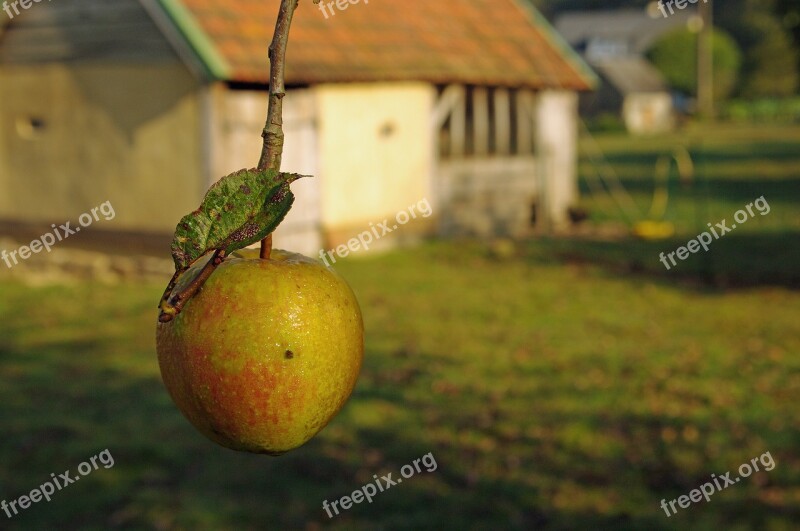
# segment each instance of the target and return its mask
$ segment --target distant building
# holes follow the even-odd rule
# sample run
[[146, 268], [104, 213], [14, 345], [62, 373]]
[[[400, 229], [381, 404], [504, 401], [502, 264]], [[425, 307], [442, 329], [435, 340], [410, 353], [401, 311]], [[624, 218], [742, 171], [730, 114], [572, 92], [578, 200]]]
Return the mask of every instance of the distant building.
[[[276, 235], [276, 245], [312, 253], [324, 246], [340, 243], [427, 198], [435, 215], [394, 232], [400, 238], [422, 233], [523, 236], [530, 230], [535, 202], [538, 220], [556, 226], [567, 223], [567, 208], [576, 201], [577, 92], [591, 89], [595, 74], [560, 41], [540, 15], [515, 0], [411, 0], [350, 4], [348, 9], [323, 12], [310, 2], [300, 3], [289, 39], [284, 120], [286, 139], [283, 170], [316, 175], [292, 184], [298, 201]], [[180, 216], [197, 207], [207, 187], [222, 175], [257, 163], [266, 113], [268, 74], [267, 53], [279, 2], [210, 2], [202, 0], [72, 0], [37, 4], [0, 26], [0, 218], [7, 226], [35, 228], [70, 219], [88, 207], [110, 199], [117, 212], [113, 227], [122, 232], [168, 237]]]
[[607, 112], [619, 113], [629, 131], [639, 134], [657, 133], [672, 129], [674, 125], [674, 110], [671, 92], [662, 75], [645, 59], [644, 54], [657, 39], [666, 33], [688, 24], [690, 18], [697, 14], [691, 10], [680, 10], [666, 19], [657, 9], [651, 13], [643, 9], [568, 12], [556, 19], [556, 27], [570, 45], [578, 51], [600, 76], [602, 83], [596, 92], [582, 95], [580, 105], [581, 113], [587, 116], [594, 116]]

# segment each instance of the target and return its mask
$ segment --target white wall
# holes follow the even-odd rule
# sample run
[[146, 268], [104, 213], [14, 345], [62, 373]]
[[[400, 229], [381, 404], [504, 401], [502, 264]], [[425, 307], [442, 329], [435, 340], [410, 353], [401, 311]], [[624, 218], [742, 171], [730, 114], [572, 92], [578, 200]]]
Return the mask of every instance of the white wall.
[[[369, 223], [377, 224], [427, 197], [433, 203], [430, 179], [432, 160], [429, 121], [435, 97], [435, 87], [422, 83], [323, 84], [302, 90], [289, 90], [284, 100], [284, 124], [285, 142], [282, 170], [314, 175], [315, 179], [301, 179], [291, 185], [296, 197], [294, 206], [275, 234], [275, 246], [316, 256], [323, 245], [341, 243], [370, 227]], [[206, 97], [206, 111], [213, 126], [208, 140], [209, 152], [210, 182], [239, 169], [253, 167], [257, 163], [262, 143], [260, 135], [266, 116], [267, 92], [231, 90], [222, 85], [209, 88]], [[410, 234], [418, 224], [410, 222], [402, 231]]]
[[622, 112], [626, 127], [632, 134], [652, 134], [670, 131], [674, 125], [672, 97], [669, 93], [660, 92], [658, 93], [643, 93], [631, 94], [625, 97]]
[[[313, 90], [289, 90], [283, 101], [283, 115], [285, 139], [281, 171], [313, 175], [313, 179], [301, 179], [290, 185], [295, 197], [294, 205], [274, 234], [274, 247], [317, 256], [322, 245], [320, 229], [320, 197], [321, 179], [318, 162], [317, 132], [315, 123], [316, 113], [316, 100]], [[251, 91], [229, 90], [221, 84], [210, 88], [206, 98], [206, 111], [212, 124], [209, 139], [209, 185], [221, 177], [241, 169], [256, 167], [262, 148], [261, 132], [266, 119], [268, 96], [266, 91]]]
[[399, 83], [341, 84], [321, 85], [315, 88], [319, 115], [319, 158], [322, 189], [322, 220], [329, 238], [335, 242], [369, 229], [369, 222], [379, 223], [425, 198], [433, 202], [430, 179], [432, 170], [433, 144], [430, 138], [430, 119], [436, 95], [434, 87], [429, 83]]
[[565, 91], [542, 91], [537, 95], [536, 116], [536, 155], [539, 160], [539, 212], [538, 216], [556, 230], [569, 224], [568, 208], [576, 204], [578, 197], [577, 177], [578, 99], [577, 93]]

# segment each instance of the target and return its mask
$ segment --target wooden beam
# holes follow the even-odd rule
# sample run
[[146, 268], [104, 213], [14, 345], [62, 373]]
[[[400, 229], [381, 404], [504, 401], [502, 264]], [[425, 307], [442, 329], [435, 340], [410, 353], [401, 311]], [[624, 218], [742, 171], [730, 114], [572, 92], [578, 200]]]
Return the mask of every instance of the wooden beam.
[[509, 90], [497, 88], [494, 92], [495, 139], [495, 151], [497, 155], [509, 155], [511, 150], [511, 122], [510, 118], [511, 110]]
[[466, 135], [466, 92], [463, 87], [459, 87], [462, 90], [461, 95], [454, 103], [450, 117], [450, 158], [459, 158], [463, 157], [465, 153]]
[[527, 155], [533, 152], [533, 132], [534, 120], [533, 95], [530, 90], [524, 89], [520, 89], [517, 94], [517, 104], [516, 108], [517, 118], [517, 152], [521, 155]]
[[434, 130], [437, 130], [443, 126], [447, 119], [453, 111], [465, 99], [465, 89], [463, 85], [452, 84], [446, 87], [435, 104], [431, 119], [431, 125]]
[[489, 121], [488, 90], [483, 87], [475, 87], [473, 91], [473, 122], [474, 126], [473, 135], [475, 156], [487, 156], [489, 153]]

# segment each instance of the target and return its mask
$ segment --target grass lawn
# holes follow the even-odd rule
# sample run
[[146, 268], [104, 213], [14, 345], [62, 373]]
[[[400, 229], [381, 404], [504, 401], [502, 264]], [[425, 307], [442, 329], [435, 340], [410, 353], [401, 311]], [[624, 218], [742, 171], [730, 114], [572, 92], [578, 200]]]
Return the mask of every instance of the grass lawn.
[[[622, 279], [594, 266], [540, 263], [535, 244], [510, 261], [494, 261], [479, 247], [432, 244], [419, 249], [343, 263], [339, 270], [351, 281], [364, 309], [367, 332], [366, 364], [353, 401], [321, 435], [302, 449], [280, 458], [241, 455], [215, 446], [198, 435], [173, 407], [159, 380], [152, 335], [160, 285], [108, 287], [94, 285], [32, 289], [2, 284], [0, 339], [1, 497], [11, 500], [108, 447], [116, 462], [2, 524], [14, 529], [70, 528], [315, 529], [324, 524], [335, 529], [512, 528], [576, 529], [599, 526], [610, 529], [789, 529], [800, 517], [800, 417], [796, 409], [800, 396], [800, 296], [783, 288], [701, 293], [647, 278]], [[394, 472], [431, 451], [439, 469], [413, 478], [329, 521], [320, 504], [351, 492], [378, 475]], [[762, 472], [668, 519], [658, 505], [662, 498], [673, 499], [769, 450], [777, 464], [771, 472]]]
[[[792, 239], [798, 232], [800, 133], [795, 131], [793, 152], [777, 132], [753, 152], [736, 164], [707, 155], [710, 185], [729, 191], [709, 201], [714, 222], [764, 193], [773, 211], [713, 245], [710, 270], [685, 261], [686, 271], [666, 272], [657, 260], [658, 250], [674, 250], [675, 242], [642, 243], [634, 241], [536, 240], [518, 247], [515, 255], [496, 259], [482, 244], [430, 242], [416, 249], [344, 260], [336, 269], [350, 281], [361, 303], [367, 332], [365, 365], [354, 396], [337, 418], [308, 445], [279, 458], [239, 454], [213, 445], [196, 432], [174, 407], [160, 381], [154, 348], [154, 327], [162, 284], [105, 286], [94, 284], [32, 288], [0, 280], [0, 501], [16, 498], [108, 448], [116, 464], [100, 469], [9, 519], [0, 511], [0, 529], [330, 529], [353, 530], [434, 529], [793, 530], [800, 518], [800, 300]], [[436, 471], [424, 471], [329, 520], [322, 506], [391, 471], [396, 481], [401, 467], [430, 452], [435, 457]], [[668, 518], [660, 506], [712, 480], [769, 451], [775, 468], [759, 471]], [[599, 139], [627, 186], [660, 148], [657, 139], [624, 142], [611, 136]], [[745, 148], [733, 135], [716, 149], [732, 157]], [[720, 262], [724, 255], [762, 265], [756, 270]], [[641, 202], [648, 197], [644, 183], [633, 197]], [[598, 206], [590, 223], [603, 221]]]
[[[695, 126], [674, 134], [634, 139], [622, 134], [595, 135], [595, 142], [583, 137], [580, 166], [582, 207], [591, 212], [589, 224], [598, 225], [613, 223], [623, 225], [629, 222], [610, 197], [602, 193], [593, 193], [590, 185], [597, 182], [598, 150], [630, 195], [640, 214], [635, 220], [647, 219], [656, 186], [654, 176], [657, 160], [679, 148], [687, 150], [694, 164], [694, 181], [682, 186], [673, 167], [668, 188], [669, 199], [663, 219], [674, 224], [677, 234], [665, 240], [612, 239], [576, 242], [557, 240], [547, 250], [547, 254], [557, 254], [560, 259], [589, 260], [632, 272], [643, 272], [700, 281], [715, 286], [746, 286], [767, 284], [800, 287], [800, 130], [800, 126], [748, 126], [724, 124], [712, 126]], [[672, 252], [700, 234], [725, 219], [728, 228], [735, 224], [734, 215], [762, 196], [770, 208], [763, 216], [754, 206], [746, 222], [711, 243], [709, 252], [701, 251], [667, 270], [659, 260], [659, 254]]]

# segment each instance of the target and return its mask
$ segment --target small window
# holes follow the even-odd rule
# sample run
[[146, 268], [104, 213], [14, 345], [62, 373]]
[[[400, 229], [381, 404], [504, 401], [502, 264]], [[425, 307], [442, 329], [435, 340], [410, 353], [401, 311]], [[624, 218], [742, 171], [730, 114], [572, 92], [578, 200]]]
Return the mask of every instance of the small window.
[[396, 128], [395, 124], [390, 121], [386, 121], [379, 129], [379, 136], [382, 138], [388, 138], [394, 135]]
[[16, 125], [17, 132], [20, 137], [27, 140], [34, 140], [42, 136], [47, 126], [46, 122], [43, 118], [36, 116], [24, 116], [17, 118]]

